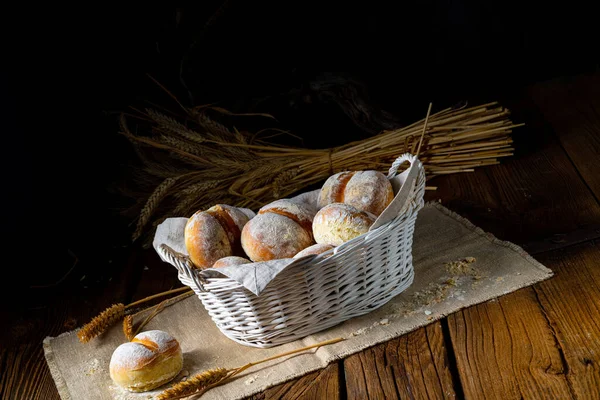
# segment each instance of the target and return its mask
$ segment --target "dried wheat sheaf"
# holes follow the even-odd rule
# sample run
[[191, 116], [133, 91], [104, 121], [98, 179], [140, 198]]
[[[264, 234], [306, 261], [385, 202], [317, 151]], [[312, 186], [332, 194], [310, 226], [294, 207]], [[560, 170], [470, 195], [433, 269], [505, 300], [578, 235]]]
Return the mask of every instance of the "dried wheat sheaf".
[[511, 133], [514, 128], [523, 124], [512, 124], [507, 110], [496, 102], [477, 106], [445, 109], [403, 128], [387, 131], [366, 139], [327, 149], [312, 149], [282, 146], [267, 141], [259, 135], [228, 128], [210, 118], [204, 109], [185, 109], [185, 116], [174, 117], [152, 109], [138, 112], [135, 129], [128, 125], [131, 116], [121, 115], [121, 133], [132, 142], [143, 163], [145, 176], [160, 180], [141, 208], [133, 238], [137, 239], [168, 217], [189, 216], [196, 211], [220, 203], [244, 207], [257, 208], [275, 199], [288, 196], [310, 185], [321, 182], [333, 174], [341, 171], [374, 169], [385, 172], [396, 158], [406, 152], [417, 153], [424, 164], [428, 180], [439, 175], [473, 171], [477, 167], [498, 164], [499, 159], [513, 154]]

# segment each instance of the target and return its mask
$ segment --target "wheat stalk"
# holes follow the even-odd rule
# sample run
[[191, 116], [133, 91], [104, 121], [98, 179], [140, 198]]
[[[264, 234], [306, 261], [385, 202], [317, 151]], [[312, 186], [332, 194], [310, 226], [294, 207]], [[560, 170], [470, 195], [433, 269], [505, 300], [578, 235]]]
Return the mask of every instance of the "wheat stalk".
[[221, 124], [208, 117], [206, 113], [202, 112], [197, 115], [197, 120], [200, 126], [204, 127], [207, 131], [211, 132], [216, 135], [216, 137], [226, 138], [232, 135], [231, 131]]
[[285, 184], [294, 178], [300, 172], [299, 168], [292, 168], [294, 169], [289, 169], [282, 172], [276, 176], [273, 180], [273, 197], [277, 198], [281, 197], [282, 190]]
[[133, 316], [131, 315], [126, 315], [123, 320], [123, 332], [127, 340], [130, 341], [136, 336], [133, 332]]
[[224, 383], [236, 375], [256, 365], [276, 359], [308, 350], [314, 348], [336, 343], [345, 340], [344, 338], [336, 338], [286, 352], [254, 362], [251, 362], [240, 367], [230, 369], [220, 368], [216, 368], [204, 371], [183, 382], [180, 382], [160, 393], [156, 400], [172, 400], [179, 399], [193, 395], [201, 396], [209, 390]]
[[140, 213], [140, 214], [134, 235], [134, 240], [138, 238], [142, 233], [142, 231], [160, 202], [167, 194], [169, 189], [175, 184], [178, 178], [167, 178], [155, 189], [146, 202]]
[[153, 120], [164, 130], [170, 133], [174, 133], [190, 141], [197, 143], [203, 143], [205, 140], [199, 133], [190, 129], [183, 124], [171, 117], [167, 116], [152, 109], [146, 109], [147, 115]]
[[125, 316], [125, 304], [119, 303], [111, 306], [95, 317], [87, 324], [82, 327], [77, 333], [78, 338], [82, 343], [86, 343], [103, 333], [111, 326]]
[[210, 370], [204, 371], [182, 382], [178, 383], [172, 387], [164, 391], [158, 396], [157, 400], [166, 400], [179, 399], [185, 397], [187, 397], [199, 392], [204, 391], [216, 384], [224, 381], [229, 375], [230, 371], [224, 368], [216, 368]]
[[[123, 324], [123, 331], [126, 337], [133, 337], [155, 316], [167, 305], [173, 304], [193, 294], [193, 291], [187, 287], [183, 287], [152, 295], [126, 305], [119, 303], [113, 305], [108, 308], [95, 317], [78, 331], [77, 336], [82, 343], [86, 343], [105, 332], [109, 328], [122, 319], [124, 319]], [[165, 300], [159, 304], [148, 308], [131, 315], [126, 315], [127, 310], [131, 309], [154, 299], [174, 294], [181, 293], [177, 296]], [[141, 313], [152, 310], [150, 315], [138, 328], [136, 333], [133, 333], [133, 317]]]

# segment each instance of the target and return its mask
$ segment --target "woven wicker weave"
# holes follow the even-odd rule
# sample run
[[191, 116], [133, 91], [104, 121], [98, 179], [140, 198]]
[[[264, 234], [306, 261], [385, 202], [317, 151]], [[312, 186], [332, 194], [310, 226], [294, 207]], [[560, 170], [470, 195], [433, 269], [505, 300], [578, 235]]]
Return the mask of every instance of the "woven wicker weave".
[[201, 277], [189, 259], [163, 245], [157, 249], [162, 257], [178, 269], [180, 281], [194, 290], [218, 328], [229, 338], [244, 345], [265, 348], [289, 342], [338, 324], [348, 319], [365, 314], [381, 306], [410, 286], [413, 280], [414, 272], [411, 253], [414, 228], [418, 211], [423, 207], [425, 176], [421, 163], [413, 156], [406, 154], [394, 161], [388, 175], [389, 180], [395, 176], [400, 165], [407, 160], [411, 163], [411, 169], [417, 168], [414, 182], [407, 181], [402, 191], [405, 196], [399, 208], [401, 211], [385, 224], [330, 251], [317, 256], [300, 259], [289, 266], [274, 278], [258, 296], [254, 294], [234, 280], [226, 277], [210, 278]]

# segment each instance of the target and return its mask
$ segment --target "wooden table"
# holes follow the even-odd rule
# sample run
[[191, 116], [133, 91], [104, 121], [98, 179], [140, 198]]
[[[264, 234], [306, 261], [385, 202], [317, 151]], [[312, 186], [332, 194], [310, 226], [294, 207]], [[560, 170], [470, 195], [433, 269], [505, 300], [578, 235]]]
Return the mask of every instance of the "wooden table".
[[[524, 398], [577, 399], [600, 398], [600, 74], [538, 84], [500, 100], [513, 111], [513, 120], [528, 124], [514, 133], [517, 154], [500, 165], [481, 169], [475, 172], [438, 178], [430, 183], [439, 189], [426, 195], [429, 200], [441, 199], [442, 203], [498, 237], [521, 245], [556, 274], [552, 279], [459, 312], [403, 336], [348, 357], [321, 370], [267, 390], [254, 399], [377, 399], [448, 398], [515, 399]], [[41, 341], [47, 335], [54, 336], [77, 327], [114, 302], [127, 302], [180, 285], [174, 270], [161, 263], [153, 251], [133, 247], [114, 250], [113, 259], [103, 261], [112, 278], [88, 287], [83, 282], [42, 303], [8, 316], [11, 325], [0, 333], [0, 393], [3, 399], [59, 399], [43, 355]]]

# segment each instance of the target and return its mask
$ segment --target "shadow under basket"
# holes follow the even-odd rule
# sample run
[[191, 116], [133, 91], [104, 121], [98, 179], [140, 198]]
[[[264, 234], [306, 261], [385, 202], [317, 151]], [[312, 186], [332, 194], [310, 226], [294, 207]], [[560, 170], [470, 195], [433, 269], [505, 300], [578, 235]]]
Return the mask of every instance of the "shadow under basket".
[[[188, 257], [163, 244], [156, 248], [162, 258], [177, 268], [180, 281], [194, 290], [220, 331], [231, 339], [243, 345], [266, 348], [290, 342], [331, 327], [349, 319], [365, 314], [380, 307], [410, 286], [413, 280], [412, 249], [413, 235], [418, 211], [424, 206], [425, 175], [423, 166], [414, 155], [406, 154], [394, 161], [388, 175], [394, 189], [395, 198], [378, 219], [370, 231], [328, 252], [295, 260], [285, 267], [257, 296], [237, 281], [227, 277], [204, 276], [201, 270], [196, 269]], [[301, 200], [314, 204], [319, 191], [315, 191], [298, 196]], [[408, 160], [410, 167], [401, 174], [397, 174], [399, 166]]]

